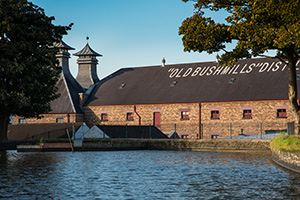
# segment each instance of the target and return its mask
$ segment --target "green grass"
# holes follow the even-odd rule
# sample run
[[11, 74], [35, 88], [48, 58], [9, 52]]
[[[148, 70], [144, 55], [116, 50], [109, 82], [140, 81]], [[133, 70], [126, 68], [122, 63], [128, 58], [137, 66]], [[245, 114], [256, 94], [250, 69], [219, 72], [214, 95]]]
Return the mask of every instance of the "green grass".
[[293, 152], [300, 152], [300, 138], [299, 140], [296, 136], [292, 135], [286, 136], [282, 135], [277, 137], [271, 141], [271, 147], [279, 150]]

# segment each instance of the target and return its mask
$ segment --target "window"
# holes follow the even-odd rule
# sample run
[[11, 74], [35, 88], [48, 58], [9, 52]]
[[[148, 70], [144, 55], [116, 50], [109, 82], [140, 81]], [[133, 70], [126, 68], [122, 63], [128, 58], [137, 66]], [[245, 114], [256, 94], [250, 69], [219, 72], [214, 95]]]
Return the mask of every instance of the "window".
[[173, 81], [170, 86], [173, 87], [177, 84], [177, 81]]
[[286, 109], [277, 109], [277, 118], [286, 118], [287, 116], [287, 114]]
[[119, 89], [123, 89], [124, 88], [126, 84], [124, 84], [124, 83], [120, 85]]
[[108, 114], [106, 113], [102, 113], [101, 116], [101, 121], [108, 121]]
[[237, 79], [235, 78], [231, 78], [228, 83], [235, 83], [233, 82]]
[[252, 117], [252, 110], [243, 110], [243, 118], [246, 119], [251, 119]]
[[24, 118], [20, 118], [19, 120], [19, 124], [25, 124], [26, 123], [26, 119]]
[[212, 110], [211, 113], [211, 119], [220, 119], [219, 116], [219, 111], [217, 110]]
[[187, 111], [182, 111], [181, 114], [181, 120], [189, 120], [189, 112]]
[[134, 120], [133, 115], [133, 113], [132, 112], [128, 112], [126, 115], [126, 120], [129, 121], [133, 121]]
[[62, 118], [56, 118], [56, 123], [64, 123], [64, 119]]

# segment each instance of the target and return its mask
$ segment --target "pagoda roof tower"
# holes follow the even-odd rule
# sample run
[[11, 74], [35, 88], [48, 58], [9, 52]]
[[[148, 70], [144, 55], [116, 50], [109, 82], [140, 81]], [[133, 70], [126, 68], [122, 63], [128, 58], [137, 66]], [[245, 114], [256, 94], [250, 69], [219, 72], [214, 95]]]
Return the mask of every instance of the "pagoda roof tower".
[[[99, 80], [97, 73], [97, 68], [98, 60], [95, 58], [102, 55], [93, 50], [87, 42], [87, 43], [83, 49], [73, 55], [80, 57], [77, 59], [78, 67], [78, 73], [76, 79], [83, 87], [83, 88], [87, 89], [92, 85], [100, 81]], [[87, 36], [87, 40], [89, 39]]]

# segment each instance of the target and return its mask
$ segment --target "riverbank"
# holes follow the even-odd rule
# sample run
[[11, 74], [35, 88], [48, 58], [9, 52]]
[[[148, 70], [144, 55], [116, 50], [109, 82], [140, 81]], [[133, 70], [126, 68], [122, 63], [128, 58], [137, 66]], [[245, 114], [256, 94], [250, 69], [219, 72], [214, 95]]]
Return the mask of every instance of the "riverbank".
[[84, 141], [81, 147], [75, 147], [75, 150], [87, 151], [90, 150], [136, 150], [164, 150], [187, 151], [230, 151], [228, 152], [237, 151], [270, 151], [270, 140], [197, 140], [165, 139], [103, 139], [101, 140], [96, 140]]
[[[268, 140], [229, 140], [193, 140], [171, 139], [123, 139], [107, 139], [87, 140], [83, 142], [79, 145], [74, 143], [74, 151], [107, 151], [130, 150], [163, 150], [186, 151], [214, 151], [231, 152], [240, 151], [238, 152], [247, 151], [270, 151], [270, 141]], [[47, 143], [41, 146], [40, 144], [36, 145], [18, 145], [18, 151], [71, 151], [72, 149], [69, 144], [69, 149], [66, 148], [67, 143], [58, 143], [51, 148]], [[44, 148], [46, 144], [48, 148]], [[60, 145], [62, 145], [60, 150]]]
[[276, 138], [272, 141], [270, 145], [272, 154], [272, 158], [273, 162], [283, 167], [295, 172], [300, 173], [300, 140], [296, 137], [293, 135], [290, 135], [286, 136], [280, 136]]

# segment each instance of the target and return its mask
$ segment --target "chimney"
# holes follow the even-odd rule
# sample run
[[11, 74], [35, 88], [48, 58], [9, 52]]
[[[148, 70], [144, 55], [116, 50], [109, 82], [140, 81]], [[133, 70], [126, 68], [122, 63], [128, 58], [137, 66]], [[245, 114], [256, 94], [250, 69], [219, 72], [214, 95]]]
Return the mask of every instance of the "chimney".
[[[78, 56], [79, 58], [77, 59], [78, 67], [78, 73], [76, 79], [83, 87], [83, 88], [87, 89], [92, 85], [98, 82], [99, 80], [97, 73], [97, 68], [98, 60], [95, 58], [98, 56], [102, 56], [102, 55], [96, 52], [90, 47], [88, 43], [87, 43], [85, 47], [80, 51], [72, 55]], [[88, 36], [87, 39], [88, 41]]]
[[78, 93], [79, 97], [79, 104], [81, 107], [87, 98], [89, 96], [83, 93]]

